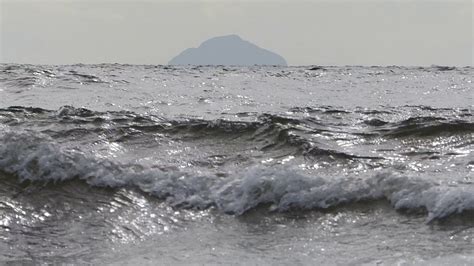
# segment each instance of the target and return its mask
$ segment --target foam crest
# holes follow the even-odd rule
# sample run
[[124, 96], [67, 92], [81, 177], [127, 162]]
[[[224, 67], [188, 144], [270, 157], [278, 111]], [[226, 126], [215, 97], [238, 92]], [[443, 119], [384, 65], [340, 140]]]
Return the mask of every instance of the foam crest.
[[255, 169], [248, 172], [243, 178], [230, 182], [221, 188], [215, 197], [217, 206], [225, 212], [241, 214], [261, 204], [271, 204], [271, 210], [286, 211], [297, 209], [324, 209], [346, 203], [383, 199], [389, 200], [395, 209], [426, 209], [428, 213], [428, 221], [445, 217], [468, 210], [474, 210], [474, 185], [459, 185], [452, 187], [417, 178], [413, 178], [387, 173], [381, 173], [369, 178], [343, 178], [330, 180], [319, 177], [309, 177], [286, 170], [275, 171], [268, 169]]
[[22, 181], [32, 181], [55, 182], [73, 179], [80, 179], [93, 186], [118, 188], [119, 187], [135, 187], [146, 193], [167, 201], [171, 205], [177, 207], [201, 209], [211, 207], [215, 207], [225, 213], [240, 215], [258, 206], [269, 204], [272, 211], [288, 211], [302, 209], [323, 209], [353, 202], [385, 199], [391, 202], [395, 209], [425, 209], [428, 213], [427, 221], [443, 218], [451, 215], [474, 210], [474, 184], [440, 184], [424, 179], [404, 176], [388, 173], [380, 173], [368, 178], [334, 178], [312, 177], [300, 174], [296, 171], [281, 167], [265, 168], [258, 166], [236, 173], [231, 173], [224, 178], [211, 174], [204, 175], [175, 170], [168, 171], [157, 168], [149, 168], [135, 164], [121, 164], [108, 160], [89, 156], [77, 149], [67, 149], [56, 143], [51, 138], [35, 132], [12, 132], [8, 128], [0, 129], [0, 170], [16, 175]]

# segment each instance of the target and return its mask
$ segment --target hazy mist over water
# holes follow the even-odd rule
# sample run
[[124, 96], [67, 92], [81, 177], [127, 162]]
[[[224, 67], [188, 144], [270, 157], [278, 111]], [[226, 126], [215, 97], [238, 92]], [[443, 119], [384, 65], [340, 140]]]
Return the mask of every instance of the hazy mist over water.
[[281, 55], [292, 65], [397, 65], [412, 66], [447, 65], [462, 66], [473, 65], [473, 5], [471, 0], [411, 1], [407, 0], [375, 1], [213, 1], [88, 1], [66, 0], [56, 1], [2, 0], [0, 5], [1, 11], [1, 43], [0, 62], [46, 64], [99, 63], [165, 64], [173, 57], [187, 48], [196, 47], [203, 41], [216, 36], [234, 34]]

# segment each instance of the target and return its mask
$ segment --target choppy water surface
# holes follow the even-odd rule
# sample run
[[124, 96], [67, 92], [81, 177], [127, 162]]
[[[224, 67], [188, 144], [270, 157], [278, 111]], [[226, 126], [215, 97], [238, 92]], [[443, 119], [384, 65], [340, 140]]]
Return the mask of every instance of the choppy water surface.
[[107, 65], [42, 66], [0, 64], [0, 258], [0, 262], [107, 263], [118, 264], [195, 263], [306, 264], [315, 263], [336, 264], [423, 263], [442, 264], [448, 262], [472, 264], [474, 239], [474, 97], [472, 68], [334, 67], [321, 68], [301, 67], [186, 67]]

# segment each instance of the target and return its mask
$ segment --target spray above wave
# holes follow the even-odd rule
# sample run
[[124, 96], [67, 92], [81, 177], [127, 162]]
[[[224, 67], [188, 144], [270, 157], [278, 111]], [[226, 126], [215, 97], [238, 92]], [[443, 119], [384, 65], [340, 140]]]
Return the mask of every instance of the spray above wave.
[[15, 175], [22, 181], [58, 182], [73, 179], [80, 179], [93, 186], [106, 187], [134, 187], [163, 200], [176, 207], [204, 209], [214, 207], [224, 212], [240, 215], [262, 204], [270, 204], [270, 209], [276, 211], [287, 211], [305, 209], [327, 208], [358, 201], [388, 199], [396, 209], [425, 209], [428, 213], [427, 222], [455, 214], [474, 210], [474, 187], [472, 183], [460, 183], [455, 186], [409, 177], [385, 173], [379, 173], [367, 178], [339, 178], [331, 179], [307, 176], [283, 167], [274, 168], [254, 167], [248, 170], [232, 173], [225, 177], [209, 174], [199, 174], [185, 171], [160, 169], [159, 167], [147, 167], [137, 164], [121, 164], [105, 159], [87, 156], [80, 149], [66, 149], [47, 136], [33, 132], [12, 132], [7, 128], [0, 131], [0, 170]]

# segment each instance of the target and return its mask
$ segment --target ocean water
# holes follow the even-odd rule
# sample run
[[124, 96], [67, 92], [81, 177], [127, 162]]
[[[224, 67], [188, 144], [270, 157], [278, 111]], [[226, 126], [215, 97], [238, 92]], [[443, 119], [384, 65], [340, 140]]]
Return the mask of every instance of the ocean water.
[[1, 64], [0, 69], [0, 263], [33, 264], [49, 263], [146, 265], [165, 264], [298, 264], [327, 264], [472, 265], [474, 261], [474, 96], [472, 68], [430, 67], [426, 68], [404, 67], [184, 67], [121, 65], [117, 64], [50, 66]]

